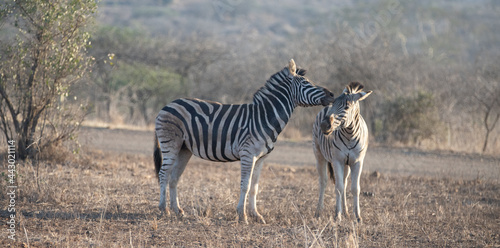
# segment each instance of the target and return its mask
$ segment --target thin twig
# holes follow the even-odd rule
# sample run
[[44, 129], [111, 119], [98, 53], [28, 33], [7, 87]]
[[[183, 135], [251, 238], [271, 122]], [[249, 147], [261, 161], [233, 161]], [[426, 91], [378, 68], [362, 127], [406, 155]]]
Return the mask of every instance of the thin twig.
[[27, 243], [27, 247], [29, 248], [30, 246], [28, 235], [28, 234], [23, 222], [21, 222], [21, 226], [22, 225], [24, 230]]

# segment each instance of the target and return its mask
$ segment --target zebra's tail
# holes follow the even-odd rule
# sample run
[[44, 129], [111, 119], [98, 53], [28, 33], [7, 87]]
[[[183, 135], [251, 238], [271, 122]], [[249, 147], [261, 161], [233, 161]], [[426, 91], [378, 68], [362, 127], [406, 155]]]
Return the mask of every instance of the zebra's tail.
[[328, 162], [328, 165], [327, 165], [330, 178], [332, 181], [334, 185], [335, 183], [335, 179], [333, 167], [332, 168], [332, 163]]
[[161, 167], [162, 161], [161, 151], [159, 145], [158, 138], [155, 132], [155, 136], [154, 153], [154, 160], [155, 166], [156, 176], [159, 180], [159, 172]]

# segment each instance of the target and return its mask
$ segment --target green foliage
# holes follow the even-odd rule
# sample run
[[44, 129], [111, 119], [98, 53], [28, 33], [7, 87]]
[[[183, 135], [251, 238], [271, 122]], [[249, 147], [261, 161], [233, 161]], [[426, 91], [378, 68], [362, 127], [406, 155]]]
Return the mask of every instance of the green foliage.
[[121, 92], [121, 98], [128, 102], [129, 110], [133, 109], [131, 115], [138, 109], [145, 123], [148, 124], [161, 108], [165, 104], [181, 96], [186, 94], [187, 89], [182, 83], [182, 78], [180, 75], [158, 67], [151, 66], [141, 63], [127, 64], [129, 63], [120, 63], [111, 75], [110, 84], [117, 88], [115, 90]]
[[48, 145], [55, 144], [70, 138], [80, 124], [84, 114], [80, 110], [78, 105], [74, 108], [68, 106], [66, 100], [69, 95], [70, 86], [85, 74], [93, 58], [87, 55], [86, 50], [90, 45], [90, 35], [85, 28], [91, 21], [97, 7], [96, 2], [92, 0], [75, 0], [71, 1], [61, 0], [20, 0], [4, 5], [7, 10], [1, 20], [5, 25], [0, 25], [2, 29], [16, 30], [15, 34], [5, 38], [5, 42], [0, 47], [0, 53], [2, 57], [0, 64], [0, 112], [2, 124], [0, 128], [4, 133], [7, 139], [17, 139], [19, 157], [24, 158], [35, 155], [37, 151]]
[[384, 104], [381, 109], [382, 122], [376, 121], [376, 128], [375, 132], [379, 139], [390, 142], [394, 141], [398, 141], [404, 144], [417, 144], [422, 140], [430, 138], [441, 131], [442, 124], [439, 118], [437, 106], [433, 96], [431, 93], [419, 91], [415, 96], [399, 97]]
[[133, 8], [131, 17], [134, 18], [149, 18], [160, 17], [164, 18], [175, 15], [175, 11], [170, 8], [166, 7], [152, 6], [140, 6], [140, 7]]
[[[129, 28], [119, 28], [115, 26], [100, 26], [94, 33], [92, 39], [92, 43], [95, 47], [90, 50], [109, 49], [126, 49], [131, 46], [137, 46], [141, 45], [146, 42], [150, 35], [146, 32]], [[106, 54], [111, 52], [107, 50]], [[111, 51], [112, 52], [118, 52], [116, 51]]]
[[112, 84], [119, 88], [124, 87], [129, 87], [134, 92], [142, 96], [138, 100], [144, 101], [153, 100], [153, 98], [158, 97], [162, 98], [164, 102], [169, 102], [179, 95], [185, 94], [185, 90], [181, 84], [181, 76], [163, 69], [139, 63], [133, 64], [121, 63], [118, 67], [112, 74]]

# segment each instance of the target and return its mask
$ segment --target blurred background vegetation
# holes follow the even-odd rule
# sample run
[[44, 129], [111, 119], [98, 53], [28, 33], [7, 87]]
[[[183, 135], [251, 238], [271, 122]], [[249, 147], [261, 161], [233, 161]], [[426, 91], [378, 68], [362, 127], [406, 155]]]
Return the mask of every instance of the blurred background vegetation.
[[[88, 111], [86, 123], [99, 122], [142, 126], [152, 128], [156, 115], [163, 105], [179, 97], [194, 97], [226, 103], [243, 103], [251, 101], [253, 93], [274, 73], [283, 68], [291, 57], [299, 66], [308, 70], [308, 78], [317, 84], [327, 87], [338, 95], [349, 81], [358, 81], [374, 92], [362, 105], [362, 113], [370, 128], [372, 141], [381, 145], [403, 146], [496, 154], [500, 151], [500, 129], [497, 124], [500, 114], [500, 2], [493, 0], [430, 1], [364, 0], [305, 1], [221, 0], [100, 0], [87, 52], [95, 61], [86, 76], [70, 88], [69, 95], [79, 99], [75, 104], [85, 103]], [[310, 139], [312, 123], [320, 107], [297, 109], [282, 137], [297, 140]], [[8, 36], [13, 23], [2, 25], [0, 37]]]

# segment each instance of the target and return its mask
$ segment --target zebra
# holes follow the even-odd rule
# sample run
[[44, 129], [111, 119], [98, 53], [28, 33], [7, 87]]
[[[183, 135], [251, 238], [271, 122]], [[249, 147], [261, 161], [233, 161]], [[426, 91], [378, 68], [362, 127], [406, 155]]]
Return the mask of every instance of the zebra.
[[354, 197], [354, 213], [359, 223], [363, 220], [360, 215], [359, 200], [360, 186], [359, 182], [364, 160], [368, 145], [368, 129], [366, 124], [360, 113], [360, 109], [359, 102], [363, 100], [370, 95], [373, 91], [363, 92], [364, 86], [357, 82], [352, 82], [346, 86], [342, 94], [335, 99], [332, 104], [326, 107], [319, 112], [313, 125], [313, 148], [317, 163], [316, 164], [319, 177], [319, 199], [315, 216], [319, 217], [323, 208], [324, 196], [325, 189], [327, 182], [327, 172], [335, 185], [336, 197], [336, 219], [341, 221], [342, 206], [344, 209], [344, 214], [347, 214], [346, 193], [347, 179], [352, 169], [351, 190]]
[[287, 67], [271, 76], [264, 86], [254, 93], [252, 103], [244, 104], [223, 104], [216, 102], [194, 99], [180, 98], [166, 105], [158, 114], [155, 121], [155, 142], [154, 157], [156, 173], [160, 186], [160, 199], [159, 208], [162, 214], [170, 212], [166, 208], [166, 185], [169, 184], [170, 202], [170, 208], [178, 215], [183, 215], [183, 211], [179, 205], [177, 194], [177, 183], [183, 172], [189, 159], [193, 155], [207, 160], [223, 162], [236, 161], [240, 160], [241, 170], [240, 196], [237, 208], [239, 222], [247, 223], [246, 206], [247, 196], [250, 192], [249, 201], [251, 215], [264, 224], [264, 219], [258, 212], [256, 206], [256, 199], [258, 191], [258, 182], [264, 160], [273, 149], [278, 136], [289, 120], [294, 109], [298, 106], [303, 107], [321, 105], [325, 106], [332, 102], [334, 98], [333, 94], [325, 88], [312, 84], [305, 76], [305, 70], [297, 68], [292, 58]]

